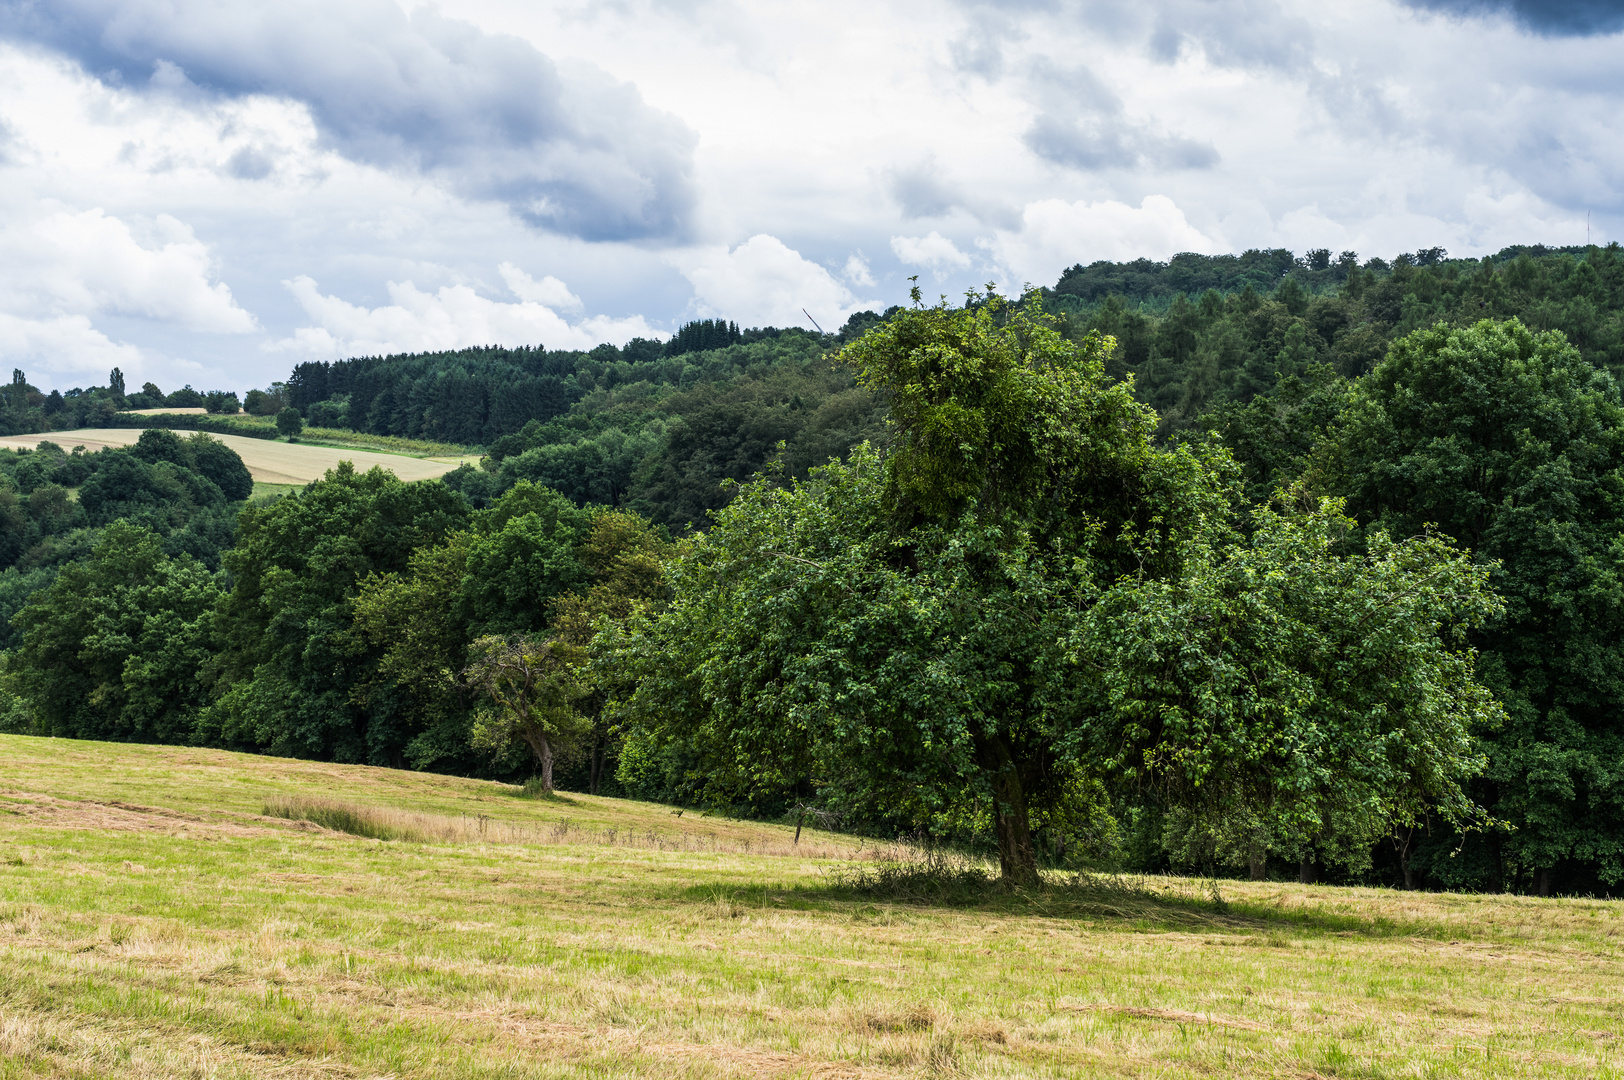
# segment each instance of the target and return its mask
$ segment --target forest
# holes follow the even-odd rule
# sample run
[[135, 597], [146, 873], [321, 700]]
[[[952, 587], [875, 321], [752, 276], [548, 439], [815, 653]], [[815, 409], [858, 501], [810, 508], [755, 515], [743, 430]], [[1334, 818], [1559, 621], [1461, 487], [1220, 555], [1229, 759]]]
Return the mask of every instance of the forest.
[[[1278, 251], [1073, 266], [1052, 288], [858, 313], [836, 335], [702, 320], [670, 338], [578, 352], [499, 348], [301, 364], [285, 382], [246, 392], [100, 388], [42, 395], [17, 371], [0, 404], [9, 433], [42, 433], [38, 450], [0, 452], [0, 575], [6, 730], [95, 739], [182, 743], [521, 780], [769, 818], [814, 812], [858, 834], [918, 836], [992, 852], [1015, 883], [1050, 865], [1174, 869], [1438, 888], [1608, 894], [1624, 880], [1624, 728], [1615, 711], [1624, 682], [1624, 402], [1624, 252], [1516, 247], [1476, 261], [1431, 248], [1387, 260]], [[271, 416], [291, 408], [315, 426], [481, 447], [482, 463], [418, 484], [343, 467], [296, 493], [256, 498], [241, 459], [214, 439], [150, 428], [131, 449], [64, 453], [48, 432], [115, 422], [126, 410], [185, 407]]]

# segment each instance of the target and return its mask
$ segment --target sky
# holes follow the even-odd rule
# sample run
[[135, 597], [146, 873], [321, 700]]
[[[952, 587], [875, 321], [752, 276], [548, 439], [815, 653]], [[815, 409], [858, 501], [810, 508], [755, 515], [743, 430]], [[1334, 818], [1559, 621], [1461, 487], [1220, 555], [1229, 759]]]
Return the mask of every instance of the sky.
[[1133, 5], [1093, 0], [817, 0], [594, 0], [590, 2], [350, 0], [0, 0], [0, 358], [45, 389], [104, 384], [116, 364], [129, 384], [242, 390], [269, 385], [301, 361], [491, 344], [578, 348], [668, 334], [692, 318], [837, 329], [853, 312], [905, 302], [912, 275], [930, 297], [1054, 282], [1073, 263], [1279, 247], [1384, 256], [1436, 245], [1472, 257], [1512, 244], [1624, 240], [1624, 0], [1141, 0]]

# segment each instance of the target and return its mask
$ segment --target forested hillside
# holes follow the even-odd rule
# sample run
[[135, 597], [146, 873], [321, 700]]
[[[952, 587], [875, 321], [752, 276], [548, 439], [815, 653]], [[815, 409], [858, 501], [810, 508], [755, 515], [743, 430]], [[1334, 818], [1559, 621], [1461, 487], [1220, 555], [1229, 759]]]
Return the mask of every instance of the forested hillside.
[[1344, 378], [1365, 374], [1398, 337], [1440, 321], [1462, 326], [1482, 318], [1515, 318], [1535, 330], [1560, 330], [1591, 364], [1615, 372], [1624, 371], [1624, 254], [1616, 244], [1603, 248], [1511, 248], [1481, 260], [1453, 260], [1440, 249], [1361, 263], [1351, 251], [1334, 260], [1323, 249], [1296, 260], [1289, 251], [1251, 252], [1238, 256], [1181, 255], [1166, 263], [1095, 264], [1066, 271], [1050, 294], [1051, 309], [1066, 313], [1073, 337], [1095, 330], [1118, 340], [1110, 372], [1135, 377], [1139, 397], [1159, 411], [1162, 435], [1198, 428], [1202, 415], [1272, 389], [1280, 376], [1307, 377], [1317, 364]]
[[[784, 463], [797, 475], [864, 440], [883, 438], [883, 406], [855, 385], [851, 373], [824, 358], [841, 340], [798, 330], [746, 330], [716, 322], [693, 323], [665, 344], [639, 339], [620, 349], [605, 344], [588, 353], [526, 349], [492, 349], [299, 365], [288, 382], [291, 403], [314, 423], [379, 434], [486, 445], [484, 469], [463, 468], [445, 481], [481, 508], [522, 478], [554, 488], [579, 503], [626, 506], [672, 528], [705, 525], [707, 511], [723, 505], [723, 480], [744, 481], [766, 464], [785, 443]], [[851, 331], [879, 317], [858, 316]]]
[[[0, 451], [0, 598], [7, 728], [65, 736], [194, 743], [317, 758], [509, 777], [772, 816], [795, 806], [877, 834], [917, 831], [998, 851], [1008, 878], [1027, 881], [1041, 863], [1220, 869], [1464, 888], [1608, 892], [1623, 883], [1624, 631], [1624, 403], [1624, 257], [1615, 246], [1452, 260], [1436, 248], [1388, 261], [1275, 252], [1077, 267], [1017, 306], [998, 296], [856, 314], [838, 335], [693, 322], [670, 340], [574, 352], [500, 348], [311, 364], [242, 400], [261, 417], [292, 408], [317, 425], [482, 446], [483, 462], [417, 485], [344, 467], [297, 493], [258, 499], [237, 455], [212, 439], [151, 429], [127, 452]], [[4, 405], [14, 426], [116, 420], [113, 411], [196, 392], [126, 394], [117, 370], [108, 385], [49, 400], [17, 373]], [[229, 412], [236, 394], [195, 395]]]

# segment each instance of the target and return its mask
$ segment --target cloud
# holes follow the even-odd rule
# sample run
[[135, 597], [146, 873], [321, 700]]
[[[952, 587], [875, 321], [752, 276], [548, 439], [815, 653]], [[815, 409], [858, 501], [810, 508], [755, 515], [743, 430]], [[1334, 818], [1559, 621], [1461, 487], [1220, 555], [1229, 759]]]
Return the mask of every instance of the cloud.
[[893, 236], [890, 243], [893, 253], [901, 263], [931, 270], [939, 280], [944, 277], [947, 271], [969, 269], [972, 258], [957, 247], [952, 240], [933, 230], [925, 237]]
[[806, 326], [806, 311], [826, 329], [840, 326], [852, 313], [874, 305], [872, 301], [861, 301], [823, 267], [806, 259], [774, 237], [760, 233], [729, 251], [725, 248], [702, 250], [674, 261], [693, 286], [700, 315], [724, 317], [746, 326]]
[[1041, 109], [1021, 139], [1036, 156], [1055, 164], [1087, 170], [1155, 168], [1160, 169], [1206, 169], [1218, 164], [1219, 154], [1210, 144], [1181, 136], [1163, 134], [1128, 117], [1123, 102], [1086, 68], [1059, 69], [1046, 65], [1036, 65], [1034, 80]]
[[[620, 344], [635, 337], [662, 338], [641, 316], [618, 319], [597, 315], [571, 324], [550, 307], [529, 299], [510, 304], [482, 297], [466, 285], [445, 286], [432, 293], [420, 290], [410, 281], [388, 283], [391, 304], [369, 309], [321, 292], [317, 282], [305, 275], [283, 282], [314, 325], [299, 328], [289, 337], [268, 343], [266, 350], [319, 358], [450, 350], [479, 345], [541, 345], [555, 349], [587, 349], [606, 342]], [[568, 290], [556, 278], [533, 284], [541, 291]], [[503, 272], [512, 271], [528, 280], [527, 275], [510, 266]]]
[[861, 253], [854, 253], [849, 256], [840, 276], [851, 285], [857, 287], [873, 287], [876, 283], [872, 275], [868, 261]]
[[1417, 9], [1461, 17], [1486, 18], [1509, 18], [1521, 26], [1542, 36], [1586, 36], [1616, 33], [1624, 28], [1624, 6], [1616, 0], [1403, 0], [1406, 5]]
[[509, 262], [504, 262], [497, 268], [511, 291], [523, 301], [533, 302], [550, 308], [571, 311], [581, 311], [584, 307], [582, 300], [572, 292], [561, 279], [548, 275], [537, 281], [521, 269]]
[[[533, 226], [591, 240], [683, 236], [695, 203], [691, 173], [694, 135], [676, 118], [647, 106], [635, 88], [585, 66], [564, 71], [524, 39], [482, 31], [423, 6], [408, 14], [390, 0], [56, 0], [0, 0], [0, 18], [10, 37], [48, 46], [66, 54], [100, 77], [166, 94], [266, 95], [297, 100], [307, 107], [325, 143], [353, 161], [393, 170], [422, 172], [468, 198], [499, 201]], [[249, 156], [231, 165], [238, 176], [267, 175], [267, 162]]]
[[[142, 351], [134, 345], [115, 342], [94, 327], [85, 315], [31, 318], [0, 311], [0, 356], [7, 367], [22, 367], [35, 385], [67, 385], [75, 380], [99, 384], [114, 365], [123, 368], [127, 376], [144, 372]], [[40, 369], [50, 378], [41, 378]]]
[[[197, 332], [237, 334], [258, 330], [257, 320], [237, 304], [228, 285], [213, 279], [212, 253], [186, 225], [167, 215], [157, 216], [146, 230], [148, 243], [143, 244], [124, 221], [97, 208], [76, 213], [59, 211], [0, 230], [0, 311], [56, 328], [87, 326], [94, 316], [109, 315], [148, 319]], [[75, 340], [86, 340], [77, 328]]]
[[930, 218], [944, 216], [962, 204], [962, 196], [943, 180], [940, 166], [933, 157], [915, 165], [887, 170], [886, 185], [888, 193], [901, 209], [905, 219]]
[[1178, 206], [1166, 195], [1147, 196], [1138, 208], [1114, 201], [1091, 203], [1047, 199], [1026, 206], [1019, 231], [999, 231], [987, 245], [1000, 264], [1008, 268], [1015, 281], [1045, 285], [1057, 280], [1063, 270], [1079, 261], [1085, 265], [1098, 260], [1126, 261], [1141, 257], [1162, 260], [1183, 251], [1215, 253], [1224, 247], [1191, 226]]

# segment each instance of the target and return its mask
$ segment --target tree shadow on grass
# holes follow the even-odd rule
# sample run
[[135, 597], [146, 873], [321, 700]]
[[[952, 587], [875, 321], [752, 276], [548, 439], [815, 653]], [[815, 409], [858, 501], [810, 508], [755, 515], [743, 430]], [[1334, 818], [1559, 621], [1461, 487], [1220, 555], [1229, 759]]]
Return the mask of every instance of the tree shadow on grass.
[[[826, 884], [762, 891], [762, 906], [769, 906], [774, 894], [784, 903], [799, 901], [794, 905], [880, 911], [880, 907], [946, 908], [1007, 916], [1109, 921], [1146, 932], [1174, 930], [1216, 932], [1265, 938], [1259, 944], [1288, 935], [1341, 935], [1375, 938], [1414, 937], [1459, 937], [1462, 930], [1419, 921], [1394, 919], [1386, 915], [1338, 912], [1311, 905], [1291, 907], [1224, 897], [1220, 880], [1179, 879], [1082, 871], [1045, 873], [1041, 885], [1028, 888], [1006, 886], [986, 864], [948, 851], [919, 850], [890, 859], [852, 865], [832, 871]], [[693, 898], [713, 898], [716, 887], [696, 886]]]

